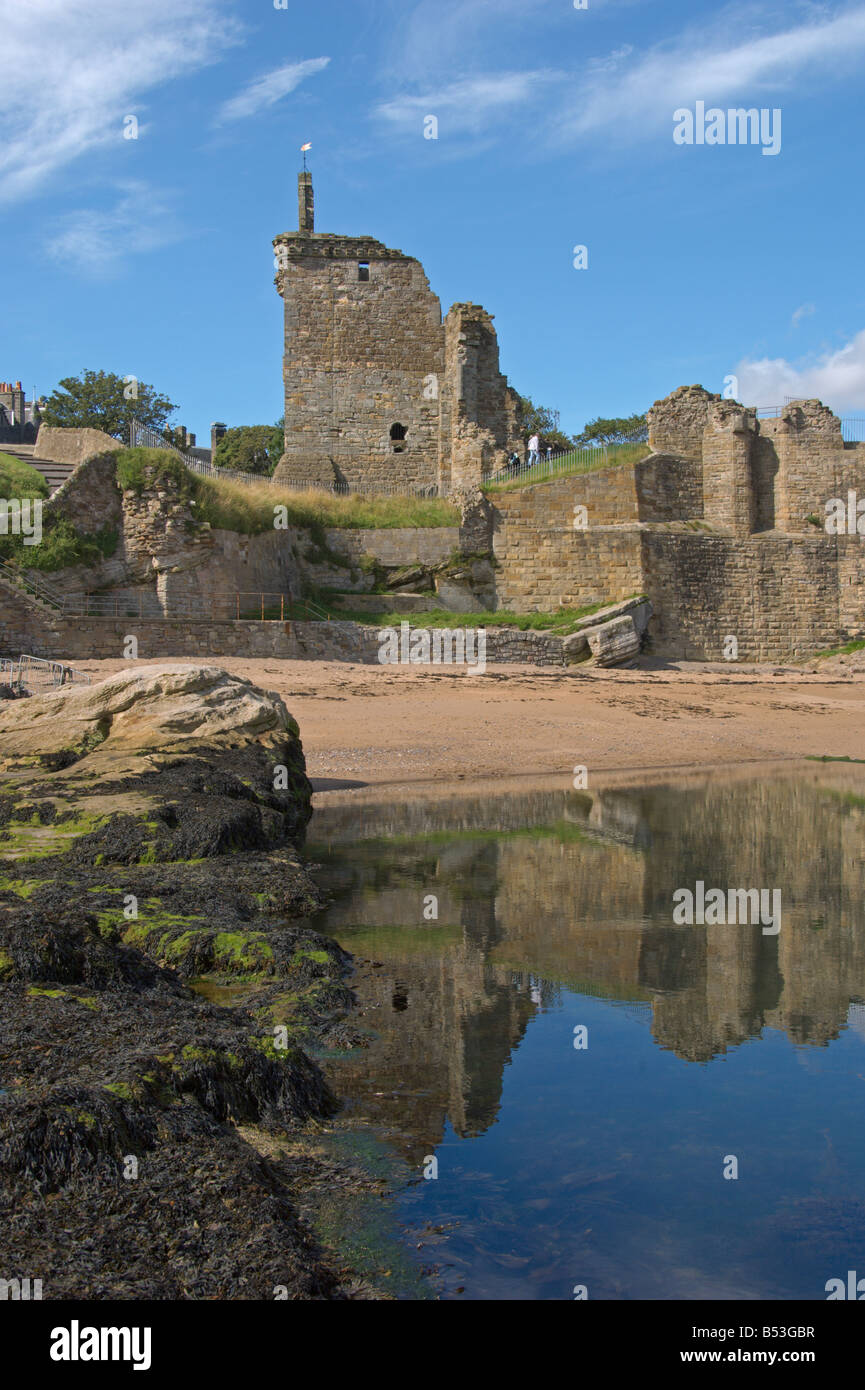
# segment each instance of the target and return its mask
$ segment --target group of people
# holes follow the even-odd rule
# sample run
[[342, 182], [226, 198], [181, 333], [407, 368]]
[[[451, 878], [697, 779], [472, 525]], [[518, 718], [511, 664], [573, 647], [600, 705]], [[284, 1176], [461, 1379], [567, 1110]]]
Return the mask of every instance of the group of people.
[[[510, 455], [507, 466], [507, 471], [511, 473], [518, 473], [524, 469], [528, 469], [539, 463], [541, 458], [541, 443], [538, 435], [534, 434], [528, 441], [527, 459], [524, 465], [516, 450]], [[545, 455], [547, 461], [552, 460], [552, 446], [546, 446]]]

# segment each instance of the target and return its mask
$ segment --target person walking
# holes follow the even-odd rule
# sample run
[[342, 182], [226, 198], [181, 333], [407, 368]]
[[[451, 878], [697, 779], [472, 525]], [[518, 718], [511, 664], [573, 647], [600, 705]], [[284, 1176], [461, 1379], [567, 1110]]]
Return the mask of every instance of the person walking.
[[529, 455], [527, 465], [530, 468], [535, 464], [539, 463], [539, 459], [540, 441], [538, 435], [534, 434], [529, 440], [528, 445]]

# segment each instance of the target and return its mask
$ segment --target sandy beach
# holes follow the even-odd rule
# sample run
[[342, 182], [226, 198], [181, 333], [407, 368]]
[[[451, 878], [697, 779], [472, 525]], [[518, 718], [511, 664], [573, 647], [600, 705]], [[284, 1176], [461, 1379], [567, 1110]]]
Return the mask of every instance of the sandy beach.
[[[424, 787], [550, 777], [551, 786], [568, 786], [578, 764], [605, 778], [637, 772], [672, 773], [794, 760], [816, 756], [865, 758], [865, 670], [835, 661], [818, 672], [768, 666], [731, 669], [683, 662], [658, 669], [612, 670], [573, 668], [562, 670], [498, 665], [480, 676], [457, 668], [378, 667], [331, 663], [215, 658], [214, 663], [282, 696], [298, 723], [317, 800], [346, 791], [388, 787], [402, 794], [422, 794]], [[129, 665], [121, 660], [81, 664], [95, 681]]]

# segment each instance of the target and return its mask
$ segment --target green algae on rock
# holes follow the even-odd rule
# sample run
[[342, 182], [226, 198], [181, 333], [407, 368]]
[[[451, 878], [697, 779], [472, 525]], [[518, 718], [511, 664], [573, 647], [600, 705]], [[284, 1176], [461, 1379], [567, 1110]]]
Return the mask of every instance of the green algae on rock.
[[[346, 981], [351, 957], [303, 922], [322, 898], [297, 855], [312, 804], [297, 727], [280, 700], [214, 668], [174, 665], [130, 670], [86, 690], [69, 688], [0, 710], [0, 1051], [9, 1061], [0, 1104], [0, 1209], [8, 1261], [42, 1271], [46, 1298], [273, 1298], [277, 1286], [296, 1298], [375, 1297], [366, 1284], [356, 1293], [350, 1267], [327, 1252], [298, 1216], [292, 1165], [277, 1152], [266, 1158], [240, 1134], [300, 1137], [309, 1124], [316, 1131], [338, 1108], [317, 1063], [303, 1051], [345, 1031], [354, 1000]], [[234, 1007], [220, 1007], [205, 997], [232, 984], [245, 986]]]

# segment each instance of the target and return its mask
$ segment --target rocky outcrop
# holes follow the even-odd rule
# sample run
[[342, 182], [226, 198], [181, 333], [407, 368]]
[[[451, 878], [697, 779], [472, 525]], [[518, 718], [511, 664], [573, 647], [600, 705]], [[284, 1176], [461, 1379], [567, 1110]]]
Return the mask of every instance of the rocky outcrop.
[[[346, 953], [303, 921], [322, 901], [296, 852], [309, 815], [310, 794], [297, 727], [280, 699], [212, 666], [183, 665], [132, 668], [89, 688], [73, 688], [0, 705], [0, 1054], [6, 1059], [0, 1101], [0, 1211], [7, 1273], [38, 1269], [46, 1298], [272, 1299], [278, 1285], [292, 1298], [345, 1298], [344, 1279], [297, 1216], [295, 1171], [277, 1147], [281, 1135], [300, 1145], [304, 1125], [332, 1114], [337, 1102], [303, 1045], [355, 1047]], [[304, 1178], [322, 1186], [334, 1176], [310, 1155]]]
[[652, 612], [652, 605], [647, 599], [639, 597], [623, 603], [603, 608], [579, 620], [576, 631], [562, 640], [562, 652], [566, 664], [573, 664], [594, 658], [598, 666], [611, 666], [630, 661], [639, 654]]
[[167, 663], [122, 671], [93, 686], [69, 686], [23, 703], [0, 716], [0, 746], [6, 766], [18, 756], [37, 753], [43, 756], [81, 747], [93, 749], [90, 772], [126, 752], [140, 753], [157, 749], [164, 756], [199, 746], [240, 748], [244, 743], [295, 740], [299, 731], [279, 696], [259, 691], [252, 683], [213, 666]]
[[612, 621], [590, 629], [586, 634], [590, 650], [598, 666], [614, 666], [630, 660], [637, 656], [640, 650], [640, 637], [630, 615], [625, 615]]
[[[90, 828], [74, 845], [74, 854], [103, 862], [171, 862], [223, 853], [227, 848], [257, 850], [278, 847], [299, 834], [309, 818], [311, 794], [297, 728], [279, 697], [261, 692], [249, 682], [210, 666], [170, 664], [123, 671], [91, 687], [70, 687], [0, 708], [0, 771], [16, 776], [20, 800], [43, 800], [63, 811], [74, 797], [77, 822]], [[51, 817], [31, 832], [17, 812], [11, 817], [22, 850], [68, 848], [67, 821]], [[54, 782], [62, 772], [62, 791]]]

